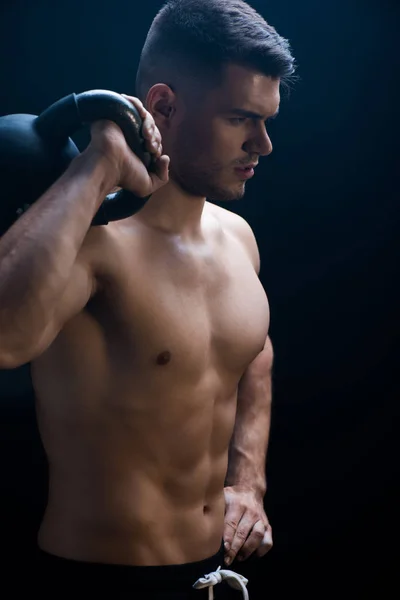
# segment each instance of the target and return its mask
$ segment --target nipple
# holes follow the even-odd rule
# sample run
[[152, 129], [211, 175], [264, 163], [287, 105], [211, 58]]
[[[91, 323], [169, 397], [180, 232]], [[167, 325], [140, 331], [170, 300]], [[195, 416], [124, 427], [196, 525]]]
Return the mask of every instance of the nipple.
[[171, 354], [169, 351], [165, 351], [158, 355], [158, 356], [156, 361], [158, 365], [165, 365], [169, 363], [171, 359]]

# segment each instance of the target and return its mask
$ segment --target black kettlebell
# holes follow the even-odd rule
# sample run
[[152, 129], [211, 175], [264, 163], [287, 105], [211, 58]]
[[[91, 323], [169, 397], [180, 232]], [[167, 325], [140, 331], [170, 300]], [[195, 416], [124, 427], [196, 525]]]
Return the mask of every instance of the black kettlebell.
[[[142, 160], [146, 167], [150, 169], [151, 161], [150, 154], [145, 151], [144, 142], [141, 134], [142, 120], [136, 108], [120, 94], [106, 90], [92, 90], [78, 94], [72, 94], [61, 99], [53, 104], [38, 116], [26, 114], [13, 114], [0, 117], [0, 235], [6, 232], [11, 226], [62, 174], [79, 151], [69, 136], [84, 126], [103, 119], [113, 121], [120, 127], [131, 150]], [[91, 225], [104, 225], [111, 221], [127, 218], [142, 208], [148, 198], [139, 198], [125, 189], [106, 196]]]

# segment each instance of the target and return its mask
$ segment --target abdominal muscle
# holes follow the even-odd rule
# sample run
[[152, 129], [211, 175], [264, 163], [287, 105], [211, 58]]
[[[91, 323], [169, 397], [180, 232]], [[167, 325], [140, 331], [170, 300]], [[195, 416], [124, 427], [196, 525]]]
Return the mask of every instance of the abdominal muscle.
[[42, 357], [32, 369], [37, 401], [38, 424], [49, 462], [49, 492], [48, 503], [39, 533], [39, 546], [47, 552], [70, 559], [113, 564], [150, 565], [180, 564], [201, 560], [216, 553], [222, 542], [224, 515], [224, 482], [227, 466], [229, 441], [233, 430], [236, 407], [236, 392], [210, 366], [195, 385], [177, 381], [172, 375], [131, 372], [128, 377], [125, 367], [120, 374], [99, 364], [91, 377], [81, 360], [80, 370], [56, 350]]

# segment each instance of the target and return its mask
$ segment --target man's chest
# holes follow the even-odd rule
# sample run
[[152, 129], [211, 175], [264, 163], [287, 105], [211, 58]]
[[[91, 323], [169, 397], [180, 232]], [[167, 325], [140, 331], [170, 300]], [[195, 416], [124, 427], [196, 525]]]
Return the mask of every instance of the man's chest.
[[237, 245], [222, 248], [220, 252], [198, 252], [195, 256], [156, 252], [151, 256], [142, 256], [131, 268], [122, 259], [118, 275], [110, 284], [107, 291], [107, 308], [117, 344], [125, 344], [124, 352], [145, 368], [151, 366], [168, 366], [168, 370], [176, 367], [193, 377], [211, 366], [234, 373], [241, 372], [262, 349], [269, 328], [269, 306], [265, 292], [246, 252]]

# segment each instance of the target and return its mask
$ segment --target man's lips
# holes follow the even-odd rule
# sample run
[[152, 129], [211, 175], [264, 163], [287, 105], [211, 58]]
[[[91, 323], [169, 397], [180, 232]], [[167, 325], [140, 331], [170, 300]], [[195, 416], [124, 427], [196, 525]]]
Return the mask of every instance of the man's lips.
[[256, 163], [249, 163], [245, 165], [242, 165], [236, 168], [245, 169], [250, 169], [250, 168], [254, 169], [258, 164], [258, 162]]
[[254, 176], [254, 169], [257, 165], [257, 163], [251, 163], [251, 164], [244, 166], [239, 167], [235, 167], [235, 171], [239, 174], [241, 178], [245, 179], [249, 179]]

